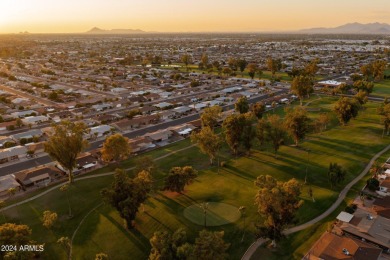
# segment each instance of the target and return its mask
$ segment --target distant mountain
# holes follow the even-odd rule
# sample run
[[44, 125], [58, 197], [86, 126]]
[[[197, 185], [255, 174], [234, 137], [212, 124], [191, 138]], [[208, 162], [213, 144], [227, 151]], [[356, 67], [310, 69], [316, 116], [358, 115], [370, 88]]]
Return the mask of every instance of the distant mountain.
[[92, 34], [130, 34], [145, 33], [145, 31], [138, 29], [116, 29], [106, 30], [95, 27], [85, 33]]
[[344, 25], [333, 28], [318, 28], [304, 29], [299, 31], [300, 33], [317, 34], [390, 34], [390, 25], [385, 23], [370, 23], [366, 24], [356, 23], [349, 23]]

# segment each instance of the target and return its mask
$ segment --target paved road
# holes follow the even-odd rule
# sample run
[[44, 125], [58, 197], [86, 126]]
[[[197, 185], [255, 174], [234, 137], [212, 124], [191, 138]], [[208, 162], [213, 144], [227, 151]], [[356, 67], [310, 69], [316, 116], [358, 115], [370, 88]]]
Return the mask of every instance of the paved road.
[[[169, 127], [187, 123], [200, 118], [199, 114], [195, 114], [189, 116], [183, 117], [175, 120], [154, 125], [136, 130], [129, 133], [123, 135], [129, 138], [134, 138], [138, 136], [141, 136], [149, 132], [153, 132], [158, 130], [165, 129]], [[39, 165], [50, 163], [52, 161], [48, 155], [46, 155], [41, 157], [32, 159], [18, 163], [14, 164], [8, 166], [0, 167], [0, 176], [2, 176], [35, 167]], [[94, 150], [98, 148], [100, 144], [101, 144], [105, 141], [103, 140], [91, 143], [87, 150], [88, 151]], [[265, 96], [256, 97], [249, 100], [250, 103], [254, 103], [268, 98], [268, 95], [263, 95]], [[230, 105], [223, 106], [224, 111], [234, 108], [234, 103]], [[289, 90], [287, 89], [275, 92], [275, 96], [285, 93]]]
[[[320, 215], [313, 219], [301, 225], [285, 230], [283, 233], [287, 235], [303, 230], [317, 223], [330, 215], [344, 200], [347, 194], [352, 187], [354, 185], [367, 174], [373, 164], [382, 154], [386, 152], [390, 149], [390, 145], [389, 145], [374, 156], [366, 166], [364, 170], [354, 179], [349, 183], [345, 187], [340, 193], [338, 199], [324, 212]], [[250, 246], [241, 259], [242, 260], [250, 260], [252, 256], [255, 252], [266, 240], [260, 238], [254, 243]]]

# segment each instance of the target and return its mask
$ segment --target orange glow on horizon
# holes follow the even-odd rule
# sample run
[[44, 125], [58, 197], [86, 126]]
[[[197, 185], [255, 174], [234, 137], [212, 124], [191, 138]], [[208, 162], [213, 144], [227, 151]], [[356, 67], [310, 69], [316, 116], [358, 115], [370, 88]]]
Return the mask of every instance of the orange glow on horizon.
[[382, 10], [390, 10], [390, 0], [376, 0], [374, 5], [373, 1], [363, 0], [334, 0], [322, 1], [300, 0], [293, 1], [289, 0], [269, 1], [246, 0], [241, 2], [234, 0], [190, 0], [186, 1], [178, 0], [115, 0], [111, 1], [99, 0], [2, 0], [0, 11], [0, 33], [17, 33], [21, 31], [28, 31], [32, 33], [74, 33], [87, 31], [93, 27], [98, 27], [104, 29], [140, 29], [146, 31], [173, 32], [206, 32], [271, 31], [285, 31], [316, 27], [332, 27], [351, 22], [359, 22], [363, 23], [378, 22], [390, 23], [390, 15]]

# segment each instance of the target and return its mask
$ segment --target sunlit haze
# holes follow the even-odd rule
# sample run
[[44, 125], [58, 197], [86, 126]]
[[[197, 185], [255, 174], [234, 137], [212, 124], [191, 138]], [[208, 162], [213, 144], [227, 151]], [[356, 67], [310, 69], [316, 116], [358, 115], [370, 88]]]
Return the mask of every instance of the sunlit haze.
[[294, 1], [288, 0], [245, 0], [241, 1], [233, 0], [116, 0], [109, 1], [102, 0], [1, 0], [0, 17], [0, 33], [16, 33], [22, 31], [26, 31], [34, 33], [63, 33], [84, 32], [95, 26], [104, 29], [141, 29], [147, 31], [172, 32], [213, 32], [282, 31], [294, 30], [315, 27], [332, 27], [351, 22], [359, 22], [364, 23], [377, 22], [390, 23], [390, 13], [384, 10], [390, 10], [390, 1], [386, 0], [329, 0], [325, 1], [299, 0]]

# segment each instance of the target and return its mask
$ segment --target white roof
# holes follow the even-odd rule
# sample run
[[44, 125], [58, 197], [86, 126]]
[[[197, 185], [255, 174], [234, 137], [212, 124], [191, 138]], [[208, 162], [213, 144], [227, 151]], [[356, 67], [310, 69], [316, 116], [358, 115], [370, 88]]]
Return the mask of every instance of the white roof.
[[342, 211], [337, 217], [337, 219], [344, 222], [349, 223], [354, 216], [352, 214]]
[[390, 174], [390, 169], [387, 169], [385, 172], [385, 174]]
[[88, 164], [83, 166], [84, 169], [87, 169], [95, 166], [97, 164], [91, 163]]
[[93, 132], [103, 133], [109, 131], [111, 131], [111, 127], [107, 125], [98, 125], [100, 126], [93, 127], [89, 130], [91, 130], [91, 134], [95, 133]]
[[190, 128], [186, 128], [188, 129], [183, 130], [177, 133], [181, 134], [179, 135], [184, 135], [188, 134], [192, 132], [192, 129]]
[[333, 85], [338, 86], [342, 84], [343, 83], [333, 80], [327, 80], [325, 81], [320, 81], [319, 84], [329, 85]]

